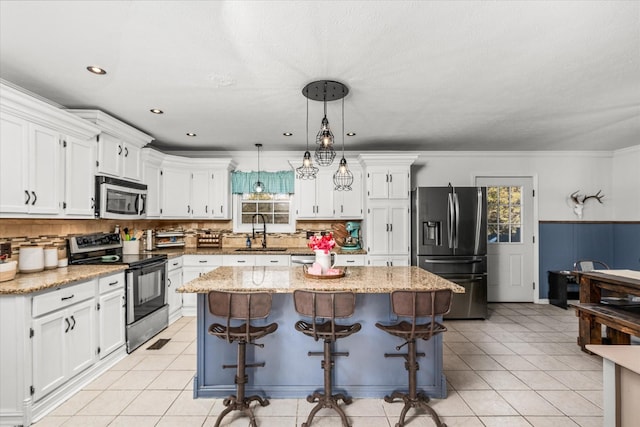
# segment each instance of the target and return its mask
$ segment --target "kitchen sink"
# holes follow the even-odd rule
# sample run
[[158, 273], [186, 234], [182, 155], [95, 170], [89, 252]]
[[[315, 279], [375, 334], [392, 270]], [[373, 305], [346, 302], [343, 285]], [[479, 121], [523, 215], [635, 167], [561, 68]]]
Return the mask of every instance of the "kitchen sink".
[[239, 252], [283, 252], [287, 250], [287, 248], [280, 247], [268, 248], [252, 248], [242, 247], [244, 248], [239, 248], [234, 251]]

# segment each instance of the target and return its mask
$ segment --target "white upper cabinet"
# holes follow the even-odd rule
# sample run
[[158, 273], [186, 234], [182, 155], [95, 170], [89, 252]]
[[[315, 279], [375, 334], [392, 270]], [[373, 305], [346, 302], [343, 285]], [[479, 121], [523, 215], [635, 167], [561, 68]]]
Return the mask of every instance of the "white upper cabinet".
[[322, 169], [318, 173], [315, 179], [300, 179], [296, 177], [295, 186], [295, 195], [296, 217], [300, 219], [329, 219], [334, 217], [334, 210], [333, 199], [334, 195], [333, 186], [333, 170]]
[[66, 216], [89, 218], [94, 217], [95, 197], [95, 182], [96, 142], [94, 139], [88, 140], [83, 140], [72, 137], [63, 140], [64, 160], [65, 190], [65, 194], [63, 205], [64, 212]]
[[162, 170], [161, 166], [163, 157], [163, 154], [152, 149], [148, 148], [144, 148], [141, 155], [142, 157], [143, 183], [147, 185], [147, 191], [146, 208], [147, 218], [158, 218], [161, 216], [162, 176]]
[[191, 217], [192, 211], [190, 196], [190, 191], [192, 175], [188, 169], [182, 167], [172, 166], [163, 166], [162, 171], [162, 198], [163, 204], [161, 210], [162, 217], [175, 218], [187, 218]]
[[362, 172], [358, 169], [350, 169], [354, 176], [354, 180], [351, 186], [352, 190], [350, 191], [338, 191], [334, 190], [333, 196], [334, 210], [334, 217], [348, 219], [361, 219], [363, 216], [363, 205], [362, 182]]
[[[85, 179], [85, 172], [93, 167], [94, 163], [79, 163], [91, 158], [93, 139], [99, 131], [96, 127], [60, 109], [3, 84], [0, 84], [0, 217], [23, 217], [29, 215], [36, 215], [43, 218], [56, 217], [64, 214], [93, 217], [91, 210], [91, 198], [83, 187], [75, 194], [76, 188], [70, 184], [73, 179]], [[76, 174], [66, 173], [65, 165], [68, 161], [70, 167], [77, 167], [83, 170]], [[76, 153], [81, 159], [76, 164], [74, 160]], [[71, 154], [67, 151], [69, 144], [73, 145]], [[76, 151], [76, 144], [84, 145]], [[93, 175], [87, 178], [93, 183]]]
[[[230, 219], [230, 188], [229, 173], [236, 165], [230, 158], [218, 159], [194, 159], [168, 155], [164, 155], [161, 165], [161, 218], [193, 218]], [[145, 169], [147, 166], [147, 160], [145, 160]]]
[[142, 177], [141, 148], [155, 139], [99, 110], [66, 110], [95, 124], [103, 131], [98, 139], [98, 161], [97, 172], [102, 174], [135, 181], [140, 181]]
[[369, 199], [409, 199], [410, 187], [410, 174], [408, 168], [402, 167], [393, 169], [381, 166], [367, 168], [367, 195]]

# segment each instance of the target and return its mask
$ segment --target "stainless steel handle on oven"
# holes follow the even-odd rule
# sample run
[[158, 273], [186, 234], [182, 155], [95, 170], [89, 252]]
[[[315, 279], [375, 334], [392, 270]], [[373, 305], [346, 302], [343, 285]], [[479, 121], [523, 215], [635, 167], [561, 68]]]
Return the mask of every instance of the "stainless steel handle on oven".
[[424, 259], [425, 264], [426, 263], [441, 264], [466, 264], [481, 263], [482, 261], [481, 259], [465, 260], [446, 260], [428, 259]]
[[126, 296], [126, 324], [131, 324], [134, 320], [134, 288], [133, 284], [134, 278], [134, 274], [131, 272], [127, 273], [126, 284], [127, 284], [126, 289], [127, 289]]
[[458, 238], [459, 232], [458, 234], [459, 226], [459, 201], [458, 196], [455, 192], [453, 196], [454, 196], [455, 216], [455, 225], [454, 244], [454, 248], [458, 248]]

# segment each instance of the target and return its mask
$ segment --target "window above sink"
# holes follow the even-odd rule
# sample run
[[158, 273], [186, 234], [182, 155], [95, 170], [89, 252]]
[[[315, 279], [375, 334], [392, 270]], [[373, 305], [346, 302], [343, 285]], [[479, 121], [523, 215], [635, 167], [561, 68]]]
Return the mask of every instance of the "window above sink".
[[263, 214], [267, 226], [267, 233], [290, 233], [295, 232], [295, 218], [293, 214], [292, 194], [274, 194], [262, 193], [260, 194], [238, 194], [234, 195], [233, 208], [233, 229], [234, 233], [252, 233], [252, 219], [254, 214]]

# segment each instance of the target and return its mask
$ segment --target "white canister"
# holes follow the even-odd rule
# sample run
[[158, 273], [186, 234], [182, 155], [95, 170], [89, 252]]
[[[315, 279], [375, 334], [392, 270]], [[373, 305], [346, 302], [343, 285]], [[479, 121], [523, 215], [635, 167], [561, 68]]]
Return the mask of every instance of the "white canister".
[[21, 273], [29, 273], [43, 271], [44, 269], [44, 251], [43, 247], [35, 246], [21, 246], [19, 251], [18, 268]]
[[58, 264], [58, 250], [55, 246], [44, 247], [44, 269], [53, 269], [57, 268]]

